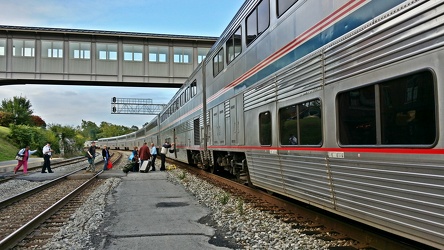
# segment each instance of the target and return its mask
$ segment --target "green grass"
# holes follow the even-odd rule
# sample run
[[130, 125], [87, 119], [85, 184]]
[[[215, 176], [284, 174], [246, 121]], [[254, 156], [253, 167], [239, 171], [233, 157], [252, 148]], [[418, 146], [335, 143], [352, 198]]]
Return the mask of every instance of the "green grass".
[[11, 134], [10, 133], [10, 129], [9, 128], [0, 126], [0, 161], [13, 160], [15, 159], [15, 156], [19, 149], [18, 147], [14, 145], [7, 139], [7, 135]]

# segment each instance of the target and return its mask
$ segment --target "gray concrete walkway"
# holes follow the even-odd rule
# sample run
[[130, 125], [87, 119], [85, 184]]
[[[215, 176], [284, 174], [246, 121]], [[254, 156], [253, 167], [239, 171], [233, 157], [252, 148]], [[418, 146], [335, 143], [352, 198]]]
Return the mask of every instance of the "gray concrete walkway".
[[209, 240], [216, 234], [214, 229], [198, 222], [199, 219], [209, 214], [209, 210], [201, 205], [180, 185], [167, 180], [168, 172], [155, 171], [147, 173], [130, 173], [126, 176], [122, 177], [122, 181], [111, 196], [112, 198], [106, 209], [112, 216], [103, 224], [105, 238], [98, 249], [120, 250], [125, 249], [179, 249], [183, 250], [210, 249], [229, 249], [209, 244]]

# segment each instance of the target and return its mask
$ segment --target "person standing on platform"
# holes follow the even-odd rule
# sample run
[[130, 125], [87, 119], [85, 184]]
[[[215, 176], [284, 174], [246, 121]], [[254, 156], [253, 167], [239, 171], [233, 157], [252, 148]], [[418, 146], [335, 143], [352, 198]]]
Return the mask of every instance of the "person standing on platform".
[[104, 164], [103, 171], [108, 170], [108, 162], [110, 158], [109, 150], [105, 144], [104, 147], [102, 151], [102, 155], [104, 160]]
[[26, 147], [20, 150], [18, 154], [23, 156], [22, 160], [18, 160], [18, 164], [17, 165], [14, 169], [14, 175], [19, 170], [22, 165], [23, 165], [23, 172], [26, 176], [27, 174], [27, 169], [29, 156], [34, 153], [38, 151], [37, 150], [33, 150], [33, 151], [30, 150], [30, 146], [26, 146]]
[[166, 155], [168, 151], [168, 148], [171, 148], [172, 145], [174, 145], [174, 142], [173, 144], [169, 144], [168, 140], [165, 140], [165, 142], [162, 146], [160, 155], [161, 157], [161, 164], [160, 171], [165, 171], [165, 165]]
[[89, 172], [87, 171], [95, 172], [95, 156], [96, 152], [95, 141], [91, 142], [91, 146], [89, 148], [87, 152], [88, 156], [88, 161], [89, 165], [86, 171]]
[[154, 144], [155, 143], [151, 143], [151, 150], [152, 162], [152, 166], [151, 171], [155, 171], [155, 162], [157, 155], [157, 149]]
[[150, 151], [147, 145], [147, 141], [146, 143], [145, 141], [142, 147], [141, 146], [138, 153], [140, 160], [140, 166], [142, 166], [143, 162], [150, 159], [151, 155]]
[[138, 157], [139, 159], [138, 152], [138, 148], [136, 145], [133, 149], [131, 154], [128, 159], [133, 162], [138, 162]]
[[44, 163], [42, 167], [41, 173], [46, 173], [46, 169], [49, 173], [53, 173], [50, 166], [50, 159], [53, 151], [50, 146], [52, 145], [48, 142], [43, 148], [42, 150], [44, 161]]

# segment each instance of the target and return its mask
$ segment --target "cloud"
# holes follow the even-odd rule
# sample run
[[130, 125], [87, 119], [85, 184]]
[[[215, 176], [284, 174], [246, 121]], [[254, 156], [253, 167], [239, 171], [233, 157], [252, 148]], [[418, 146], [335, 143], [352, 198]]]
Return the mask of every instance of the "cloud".
[[15, 96], [23, 96], [30, 100], [34, 114], [40, 116], [48, 124], [57, 124], [73, 126], [75, 127], [81, 125], [81, 120], [91, 121], [99, 125], [103, 121], [114, 124], [130, 127], [134, 125], [140, 128], [143, 124], [152, 120], [154, 116], [140, 115], [111, 114], [111, 98], [115, 96], [119, 98], [131, 98], [152, 99], [154, 104], [167, 104], [178, 89], [148, 88], [103, 87], [43, 85], [8, 85], [6, 86], [0, 86], [0, 100], [7, 99], [11, 99]]

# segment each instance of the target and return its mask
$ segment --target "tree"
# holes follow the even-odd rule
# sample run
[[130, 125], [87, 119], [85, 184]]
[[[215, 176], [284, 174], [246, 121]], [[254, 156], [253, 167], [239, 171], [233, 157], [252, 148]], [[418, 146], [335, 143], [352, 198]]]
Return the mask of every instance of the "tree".
[[89, 138], [91, 140], [95, 140], [99, 137], [96, 136], [100, 133], [100, 129], [94, 122], [90, 121], [86, 121], [82, 120], [81, 126], [82, 134], [83, 134], [85, 138]]
[[7, 112], [11, 113], [13, 116], [13, 120], [12, 124], [19, 125], [30, 125], [31, 123], [31, 115], [33, 114], [33, 110], [31, 108], [32, 106], [29, 100], [28, 100], [24, 97], [21, 96], [19, 97], [16, 96], [11, 99], [4, 99], [1, 104], [0, 111]]
[[117, 136], [127, 134], [138, 130], [133, 128], [135, 127], [130, 128], [120, 125], [116, 125], [102, 121], [100, 125], [100, 130], [101, 132], [97, 135], [99, 139], [100, 138], [104, 138]]
[[[59, 147], [63, 147], [65, 155], [66, 154], [71, 154], [76, 152], [82, 149], [82, 147], [78, 147], [77, 138], [78, 140], [77, 133], [77, 132], [75, 128], [70, 126], [63, 126], [59, 124], [50, 124], [49, 126], [49, 130], [53, 132], [56, 136], [58, 139], [58, 143]], [[83, 146], [83, 141], [82, 144]]]
[[14, 122], [14, 115], [12, 113], [3, 111], [0, 111], [0, 126], [4, 126], [7, 127]]
[[51, 142], [51, 148], [57, 152], [59, 149], [56, 136], [52, 131], [46, 130], [39, 127], [31, 127], [27, 125], [13, 125], [9, 127], [11, 128], [11, 132], [9, 136], [14, 143], [20, 148], [30, 145], [31, 149], [39, 149], [38, 154], [41, 155], [41, 149], [47, 142]]
[[41, 127], [45, 128], [46, 127], [46, 123], [40, 116], [32, 115], [31, 118], [31, 125], [34, 126]]

